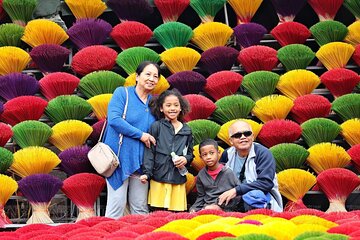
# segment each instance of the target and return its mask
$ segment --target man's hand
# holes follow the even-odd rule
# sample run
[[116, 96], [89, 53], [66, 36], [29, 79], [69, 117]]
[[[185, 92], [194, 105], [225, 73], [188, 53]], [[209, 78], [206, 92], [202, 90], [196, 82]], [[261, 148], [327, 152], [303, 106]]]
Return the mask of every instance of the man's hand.
[[218, 205], [221, 206], [224, 202], [226, 206], [227, 205], [231, 199], [235, 198], [236, 196], [236, 189], [234, 188], [231, 189], [221, 194], [219, 197]]
[[147, 175], [141, 175], [139, 178], [142, 184], [143, 182], [143, 184], [147, 183], [148, 179]]

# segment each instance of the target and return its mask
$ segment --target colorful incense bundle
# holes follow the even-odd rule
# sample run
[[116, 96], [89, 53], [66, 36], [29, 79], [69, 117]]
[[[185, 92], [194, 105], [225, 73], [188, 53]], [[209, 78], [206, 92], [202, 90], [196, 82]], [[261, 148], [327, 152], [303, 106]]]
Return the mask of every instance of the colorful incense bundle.
[[196, 184], [196, 177], [192, 174], [188, 172], [186, 175], [187, 180], [186, 183], [185, 187], [186, 189], [186, 193], [187, 195], [195, 188]]
[[0, 116], [1, 114], [4, 110], [3, 103], [4, 102], [0, 101]]
[[266, 96], [256, 101], [255, 106], [252, 111], [254, 115], [260, 119], [264, 123], [271, 120], [278, 119], [285, 119], [288, 114], [292, 108], [294, 104], [292, 100], [287, 97], [281, 95], [277, 95], [276, 94], [272, 95]]
[[71, 147], [83, 145], [92, 132], [92, 128], [86, 123], [82, 122], [78, 120], [66, 120], [56, 124], [52, 128], [53, 132], [50, 138], [49, 137], [49, 142], [56, 146], [59, 150], [63, 151]]
[[39, 82], [40, 88], [41, 93], [49, 100], [50, 100], [60, 95], [69, 95], [73, 94], [76, 88], [78, 87], [80, 80], [79, 78], [71, 74], [63, 72], [55, 72], [57, 73], [52, 73], [48, 74], [42, 78]]
[[289, 201], [285, 207], [286, 211], [295, 211], [299, 209], [308, 208], [304, 204], [302, 200], [304, 196], [311, 188], [316, 182], [316, 177], [311, 173], [304, 170], [298, 169], [289, 169], [281, 171], [277, 175], [279, 186], [279, 190], [282, 195], [286, 197]]
[[142, 23], [134, 21], [125, 21], [121, 23], [114, 26], [110, 34], [111, 37], [122, 50], [124, 50], [132, 47], [143, 46], [145, 45], [147, 41], [149, 41], [153, 34], [152, 30], [149, 27]]
[[[151, 92], [151, 94], [158, 95], [162, 93], [163, 91], [167, 90], [170, 86], [170, 85], [166, 78], [162, 75], [160, 75], [160, 77], [156, 86]], [[136, 84], [136, 73], [133, 73], [129, 75], [125, 80], [124, 86], [126, 87], [129, 86], [135, 86]]]
[[38, 92], [39, 88], [39, 84], [37, 80], [33, 77], [29, 75], [20, 73], [11, 73], [4, 76], [0, 76], [0, 96], [6, 100], [10, 100], [16, 97], [28, 95], [34, 95]]
[[196, 94], [189, 94], [184, 96], [185, 99], [189, 102], [190, 108], [191, 109], [189, 113], [185, 115], [184, 119], [185, 121], [189, 121], [199, 119], [206, 119], [211, 116], [211, 114], [215, 111], [216, 107], [216, 105], [209, 99], [204, 96]]
[[46, 107], [48, 103], [43, 99], [39, 97], [31, 96], [20, 96], [10, 100], [4, 104], [4, 111], [1, 115], [1, 120], [13, 126], [23, 121], [28, 120], [39, 120], [43, 114]]
[[[230, 146], [231, 146], [229, 139], [230, 139], [229, 132], [229, 127], [237, 120], [232, 120], [222, 125], [218, 134], [217, 137], [226, 143]], [[246, 122], [250, 125], [253, 131], [254, 140], [257, 137], [263, 125], [264, 124], [260, 124], [252, 120], [248, 119], [238, 119]]]
[[349, 164], [351, 159], [349, 155], [344, 148], [331, 143], [320, 143], [314, 145], [308, 149], [309, 153], [310, 153], [307, 159], [307, 161], [311, 168], [318, 174], [323, 171], [327, 169], [334, 168], [342, 168]]
[[175, 22], [177, 21], [179, 17], [189, 5], [190, 4], [190, 0], [154, 0], [154, 4], [159, 11], [162, 17], [164, 23], [171, 22]]
[[217, 22], [209, 22], [202, 24], [195, 28], [193, 31], [194, 34], [191, 40], [194, 44], [204, 51], [211, 48], [219, 46], [225, 46], [230, 38], [234, 31], [227, 25], [223, 23]]
[[255, 105], [255, 102], [251, 99], [250, 98], [243, 95], [229, 95], [231, 96], [227, 96], [223, 97], [215, 102], [216, 108], [212, 115], [213, 119], [218, 122], [222, 124], [223, 124], [231, 120], [237, 119], [240, 118], [247, 118], [249, 114]]
[[344, 0], [343, 5], [354, 15], [357, 20], [360, 19], [360, 6], [358, 1], [356, 0]]
[[61, 95], [49, 101], [47, 106], [45, 110], [45, 113], [55, 124], [65, 120], [82, 120], [92, 112], [92, 107], [87, 101], [80, 97], [76, 95]]
[[268, 71], [256, 71], [248, 74], [244, 76], [242, 83], [242, 85], [251, 97], [253, 99], [256, 101], [263, 97], [273, 94], [280, 77], [278, 74]]
[[276, 87], [282, 93], [286, 96], [293, 100], [295, 100], [297, 97], [312, 93], [315, 88], [320, 84], [320, 78], [314, 73], [310, 71], [303, 69], [297, 70], [292, 70], [280, 76], [279, 80]]
[[327, 69], [330, 70], [336, 68], [344, 68], [355, 50], [355, 48], [351, 45], [347, 43], [339, 42], [332, 42], [324, 45], [320, 47], [320, 49], [316, 52], [316, 56]]
[[351, 161], [359, 173], [360, 169], [360, 144], [358, 144], [353, 146], [348, 150], [347, 151], [347, 152], [350, 156], [352, 161]]
[[21, 37], [23, 36], [24, 32], [24, 27], [20, 26], [16, 24], [10, 23], [0, 24], [0, 46], [11, 46], [20, 47], [21, 43]]
[[32, 146], [19, 150], [14, 153], [14, 163], [10, 166], [10, 170], [22, 178], [28, 176], [35, 174], [41, 174], [39, 173], [47, 174], [51, 172], [60, 162], [60, 160], [56, 154], [50, 150], [44, 147]]
[[85, 76], [81, 78], [80, 83], [78, 87], [81, 92], [88, 98], [90, 98], [97, 95], [109, 93], [113, 93], [117, 87], [122, 86], [124, 85], [125, 81], [125, 79], [120, 75], [114, 72], [110, 71], [97, 71], [88, 74]]
[[94, 143], [98, 141], [99, 140], [103, 125], [104, 125], [105, 120], [100, 120], [98, 121], [91, 126], [93, 130], [90, 136], [89, 135], [89, 140], [90, 140]]
[[196, 172], [198, 172], [203, 168], [206, 166], [206, 165], [202, 159], [200, 157], [199, 149], [199, 145], [195, 145], [193, 148], [193, 153], [194, 157], [192, 162], [191, 163], [191, 167], [195, 169]]
[[232, 67], [236, 61], [237, 57], [239, 53], [237, 50], [231, 47], [222, 46], [218, 46], [218, 47], [211, 48], [205, 51], [201, 54], [201, 58], [198, 64], [200, 68], [205, 70], [210, 74], [212, 74], [216, 72], [227, 70], [231, 70]]
[[252, 17], [253, 17], [263, 1], [264, 0], [240, 0], [242, 1], [236, 0], [228, 0], [228, 2], [236, 13], [238, 21], [238, 24], [247, 23], [251, 22]]
[[320, 46], [322, 46], [328, 43], [333, 42], [340, 42], [344, 40], [348, 33], [348, 30], [346, 26], [342, 23], [337, 21], [329, 20], [328, 21], [320, 22], [313, 25], [310, 29], [311, 33], [318, 44]]
[[240, 87], [243, 77], [241, 74], [235, 72], [229, 71], [221, 71], [210, 75], [206, 80], [206, 84], [204, 88], [205, 92], [210, 95], [213, 99], [218, 100], [223, 97], [236, 93]]
[[21, 148], [25, 148], [31, 146], [44, 146], [48, 139], [51, 135], [52, 131], [51, 127], [44, 123], [39, 121], [31, 120], [27, 120], [29, 121], [24, 121], [15, 125], [12, 129], [14, 133], [13, 139]]
[[52, 176], [48, 174], [33, 174], [35, 175], [28, 176], [24, 178], [19, 181], [19, 189], [23, 195], [27, 198], [32, 208], [32, 213], [31, 217], [27, 220], [27, 224], [36, 223], [53, 223], [48, 210], [51, 200], [63, 185], [62, 181], [56, 177]]
[[4, 208], [6, 204], [9, 199], [18, 188], [18, 185], [16, 181], [12, 178], [8, 176], [1, 174], [0, 175], [0, 182], [2, 183], [0, 186], [0, 225], [2, 228], [4, 224], [9, 224], [13, 223], [11, 221], [6, 214]]
[[111, 31], [112, 31], [112, 27], [109, 23], [104, 20], [100, 19], [78, 19], [73, 25], [73, 26], [68, 29], [67, 33], [71, 41], [76, 45], [78, 49], [81, 49], [88, 46], [95, 45], [102, 45], [109, 36]]
[[189, 126], [191, 128], [194, 140], [194, 145], [200, 144], [199, 143], [203, 140], [204, 140], [208, 138], [215, 139], [215, 138], [218, 133], [220, 129], [220, 125], [212, 121], [204, 119], [197, 119], [199, 120], [194, 120], [187, 123]]
[[206, 1], [198, 0], [190, 0], [190, 5], [195, 11], [201, 19], [202, 23], [213, 22], [216, 15], [224, 5], [226, 2], [226, 0], [210, 0]]
[[[352, 58], [357, 65], [360, 66], [360, 45], [357, 45], [355, 48], [354, 54], [353, 54]], [[360, 87], [359, 85], [357, 88], [358, 90]]]
[[311, 62], [314, 58], [315, 57], [315, 53], [307, 46], [300, 44], [290, 44], [279, 49], [277, 53], [277, 56], [280, 61], [284, 66], [287, 71], [298, 69], [306, 69], [306, 68]]
[[156, 28], [154, 30], [154, 36], [159, 43], [166, 49], [169, 49], [175, 47], [185, 47], [192, 38], [193, 36], [193, 30], [188, 26], [182, 23], [178, 22], [167, 22], [165, 23], [160, 25]]
[[16, 72], [22, 72], [26, 67], [30, 61], [31, 60], [30, 56], [27, 52], [20, 48], [11, 46], [6, 46], [4, 47], [0, 47], [0, 76], [3, 75]]
[[35, 47], [44, 44], [56, 44], [60, 45], [64, 43], [69, 37], [61, 26], [54, 22], [50, 20], [44, 19], [36, 19], [32, 20], [26, 25], [23, 37], [21, 39], [32, 47]]
[[278, 144], [285, 143], [292, 143], [299, 139], [301, 135], [302, 130], [300, 126], [296, 123], [290, 120], [280, 119], [275, 119], [266, 122], [262, 127], [260, 132], [257, 138], [262, 144], [269, 148]]
[[13, 153], [5, 148], [1, 147], [0, 148], [0, 174], [4, 174], [12, 164], [13, 162]]
[[190, 71], [195, 67], [199, 60], [200, 60], [201, 56], [198, 52], [191, 48], [185, 47], [175, 47], [165, 51], [160, 54], [161, 60], [161, 61], [165, 63], [166, 67], [170, 70], [170, 72], [174, 74], [175, 73], [185, 71]]
[[360, 124], [360, 118], [353, 118], [355, 119], [350, 119], [341, 124], [341, 134], [349, 145], [352, 146], [359, 144], [360, 144], [360, 134], [359, 130]]
[[30, 53], [30, 55], [32, 59], [35, 63], [38, 68], [45, 74], [53, 72], [59, 72], [61, 71], [64, 64], [68, 58], [70, 53], [70, 50], [64, 47], [60, 46], [56, 44], [43, 44], [33, 48]]
[[2, 2], [2, 6], [3, 8], [11, 18], [12, 22], [21, 26], [25, 26], [32, 18], [33, 13], [38, 4], [37, 0], [3, 0]]
[[94, 172], [94, 169], [91, 164], [86, 154], [90, 151], [90, 147], [86, 146], [76, 146], [67, 149], [63, 151], [58, 155], [61, 161], [60, 165], [60, 169], [70, 176], [78, 173], [87, 172]]
[[2, 147], [6, 146], [5, 145], [13, 135], [12, 127], [2, 122], [0, 122], [0, 146]]
[[93, 18], [97, 18], [107, 9], [106, 5], [103, 1], [99, 0], [65, 0], [65, 2], [68, 6], [73, 14], [76, 18], [76, 19], [80, 19], [84, 18], [86, 19]]
[[182, 95], [191, 94], [197, 94], [202, 91], [206, 83], [206, 78], [201, 74], [197, 72], [193, 71], [181, 71], [183, 72], [178, 72], [173, 74], [167, 78], [168, 81], [170, 85], [174, 88], [178, 89]]
[[351, 70], [343, 68], [337, 68], [328, 71], [324, 73], [320, 76], [321, 81], [325, 86], [331, 93], [335, 98], [339, 97], [343, 95], [351, 93], [359, 82], [360, 82], [360, 78], [358, 74], [355, 72]]
[[112, 96], [112, 94], [100, 94], [102, 95], [97, 95], [87, 100], [90, 104], [98, 120], [100, 120], [105, 119], [107, 115], [108, 105]]
[[323, 96], [319, 95], [312, 94], [308, 94], [308, 95], [301, 96], [295, 99], [293, 108], [291, 110], [291, 117], [300, 124], [308, 120], [308, 119], [320, 117], [326, 117], [330, 114], [331, 108], [331, 104], [329, 100]]
[[360, 42], [360, 36], [359, 32], [360, 28], [360, 23], [359, 21], [355, 21], [355, 22], [351, 24], [347, 27], [348, 31], [348, 34], [346, 35], [345, 42], [352, 44], [355, 48]]
[[102, 70], [111, 70], [114, 66], [117, 55], [116, 51], [108, 47], [100, 45], [95, 45], [97, 46], [92, 46], [86, 47], [77, 52], [73, 57], [71, 65], [72, 69], [77, 73], [83, 76], [92, 72]]
[[341, 127], [335, 121], [325, 118], [313, 118], [308, 120], [301, 124], [303, 138], [309, 147], [322, 142], [330, 142], [334, 140], [338, 135], [341, 131]]
[[266, 46], [262, 46], [258, 45], [260, 46], [252, 46], [241, 50], [239, 54], [237, 59], [238, 61], [245, 70], [248, 73], [252, 73], [251, 72], [264, 70], [265, 71], [270, 71], [274, 68], [275, 68], [278, 62], [277, 54], [276, 50], [270, 47]]
[[238, 44], [239, 44], [241, 48], [245, 48], [256, 45], [259, 45], [262, 39], [267, 32], [266, 28], [260, 24], [254, 23], [243, 23], [245, 24], [240, 24], [233, 28], [234, 34]]
[[304, 25], [300, 23], [296, 22], [285, 22], [283, 23], [278, 25], [273, 28], [270, 33], [277, 40], [281, 46], [284, 46], [292, 44], [304, 44], [306, 41], [311, 35], [311, 33], [309, 29]]
[[149, 61], [156, 62], [156, 63], [160, 61], [160, 57], [158, 53], [157, 53], [153, 50], [149, 48], [143, 47], [133, 47], [125, 50], [118, 54], [116, 58], [116, 63], [125, 70], [125, 72], [129, 75], [135, 72], [139, 64], [144, 61]]
[[77, 221], [95, 216], [94, 208], [94, 204], [98, 196], [99, 196], [105, 185], [105, 179], [95, 174], [89, 173], [79, 173], [69, 177], [63, 181], [63, 185], [61, 189], [66, 195], [79, 209], [79, 213], [76, 222]]
[[345, 202], [348, 197], [360, 183], [360, 178], [356, 174], [349, 170], [341, 168], [335, 168], [331, 169], [328, 169], [320, 173], [317, 177], [317, 183], [328, 199], [330, 203], [329, 207], [326, 212], [348, 212], [345, 208]]
[[345, 121], [354, 118], [360, 118], [360, 94], [347, 94], [340, 97], [339, 97], [332, 102], [332, 106], [331, 109], [343, 119], [341, 120]]
[[335, 18], [336, 14], [341, 6], [343, 4], [344, 0], [308, 0], [309, 5], [312, 7], [318, 16], [320, 21], [332, 20]]
[[303, 147], [297, 144], [291, 143], [282, 143], [272, 147], [269, 149], [273, 155], [275, 159], [276, 163], [276, 171], [277, 173], [284, 170], [292, 168], [304, 168], [304, 164], [309, 154], [309, 152]]
[[153, 9], [149, 2], [146, 0], [124, 0], [120, 1], [116, 0], [110, 0], [106, 3], [109, 8], [111, 8], [121, 22], [128, 21], [137, 21], [141, 22], [148, 17], [153, 13]]
[[306, 3], [306, 0], [271, 0], [272, 3], [279, 18], [280, 22], [280, 23], [293, 21], [297, 14], [299, 13]]
[[0, 20], [2, 20], [6, 15], [6, 13], [2, 6], [2, 4], [3, 0], [0, 0]]

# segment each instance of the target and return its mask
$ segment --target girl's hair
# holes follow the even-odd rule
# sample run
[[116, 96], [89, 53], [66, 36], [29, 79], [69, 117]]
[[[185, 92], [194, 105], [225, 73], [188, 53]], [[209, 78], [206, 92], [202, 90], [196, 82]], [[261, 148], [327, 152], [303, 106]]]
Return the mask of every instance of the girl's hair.
[[150, 104], [151, 110], [153, 114], [154, 115], [155, 115], [157, 119], [160, 119], [165, 117], [164, 113], [160, 111], [162, 107], [166, 97], [170, 96], [174, 96], [178, 98], [179, 100], [181, 110], [178, 116], [178, 120], [182, 122], [184, 117], [190, 110], [190, 106], [188, 102], [181, 94], [177, 89], [173, 89], [171, 90], [167, 90], [163, 92], [158, 96], [153, 98]]
[[153, 65], [157, 68], [158, 72], [158, 77], [160, 78], [161, 71], [159, 65], [157, 63], [150, 61], [144, 61], [140, 63], [137, 68], [135, 72], [136, 72], [137, 75], [139, 75], [143, 72], [144, 68], [148, 66], [149, 65]]

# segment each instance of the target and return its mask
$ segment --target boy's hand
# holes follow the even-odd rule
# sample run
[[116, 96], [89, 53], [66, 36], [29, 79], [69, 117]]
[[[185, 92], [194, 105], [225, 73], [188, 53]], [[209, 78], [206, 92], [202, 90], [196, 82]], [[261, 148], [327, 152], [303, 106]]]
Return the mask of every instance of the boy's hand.
[[236, 189], [234, 188], [231, 189], [221, 194], [219, 197], [218, 205], [221, 206], [224, 202], [226, 206], [227, 205], [231, 199], [235, 198], [236, 196]]
[[147, 175], [141, 175], [139, 178], [142, 184], [143, 182], [143, 184], [147, 183], [148, 179]]
[[175, 160], [174, 164], [177, 168], [181, 168], [185, 166], [187, 162], [186, 158], [183, 156], [179, 156], [178, 160], [177, 158], [176, 161]]

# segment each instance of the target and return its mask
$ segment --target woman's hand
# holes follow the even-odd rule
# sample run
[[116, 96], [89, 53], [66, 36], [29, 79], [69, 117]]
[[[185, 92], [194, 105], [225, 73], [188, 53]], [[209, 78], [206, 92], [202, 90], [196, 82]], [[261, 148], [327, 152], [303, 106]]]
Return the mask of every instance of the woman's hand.
[[148, 179], [147, 175], [141, 175], [139, 178], [142, 184], [143, 182], [143, 184], [147, 183]]
[[156, 145], [156, 141], [154, 137], [148, 133], [146, 133], [144, 132], [141, 137], [140, 140], [144, 143], [146, 147], [150, 148], [152, 142], [153, 145]]
[[182, 168], [186, 165], [187, 161], [187, 160], [184, 156], [180, 156], [175, 160], [174, 165], [178, 168]]

